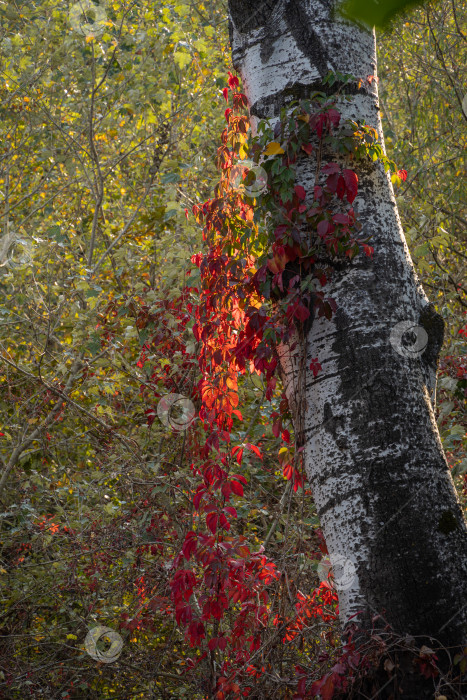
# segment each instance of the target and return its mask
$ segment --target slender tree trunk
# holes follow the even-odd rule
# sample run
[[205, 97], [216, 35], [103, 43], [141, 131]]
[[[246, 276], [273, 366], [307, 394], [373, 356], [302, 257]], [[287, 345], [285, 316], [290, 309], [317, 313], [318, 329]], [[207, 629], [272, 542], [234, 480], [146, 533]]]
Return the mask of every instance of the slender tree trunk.
[[[345, 629], [355, 620], [368, 630], [376, 613], [383, 616], [398, 634], [416, 635], [418, 644], [449, 647], [451, 653], [467, 644], [467, 530], [439, 438], [433, 407], [437, 360], [443, 337], [443, 321], [426, 298], [415, 273], [401, 226], [390, 178], [379, 163], [358, 166], [359, 192], [355, 205], [364, 232], [372, 235], [373, 260], [361, 254], [343, 270], [335, 271], [324, 292], [336, 301], [338, 308], [331, 320], [315, 319], [304, 344], [280, 349], [283, 379], [297, 426], [304, 425], [305, 464], [331, 558], [338, 569], [341, 620]], [[333, 0], [257, 0], [229, 0], [230, 30], [234, 66], [240, 71], [248, 101], [253, 128], [259, 118], [278, 119], [280, 107], [315, 90], [329, 91], [321, 82], [330, 69], [359, 77], [362, 83], [343, 87], [352, 100], [338, 98], [337, 105], [342, 115], [375, 127], [383, 140], [376, 82], [366, 79], [377, 74], [374, 33], [331, 15]], [[312, 193], [316, 165], [306, 158], [298, 167], [300, 183]], [[316, 379], [310, 370], [299, 373], [306, 352], [306, 367], [317, 356], [323, 369]], [[419, 694], [407, 681], [405, 697], [424, 697], [421, 684]], [[441, 665], [451, 665], [446, 653], [439, 653]], [[305, 404], [296, 400], [304, 383]], [[325, 160], [343, 161], [334, 154], [326, 154]]]

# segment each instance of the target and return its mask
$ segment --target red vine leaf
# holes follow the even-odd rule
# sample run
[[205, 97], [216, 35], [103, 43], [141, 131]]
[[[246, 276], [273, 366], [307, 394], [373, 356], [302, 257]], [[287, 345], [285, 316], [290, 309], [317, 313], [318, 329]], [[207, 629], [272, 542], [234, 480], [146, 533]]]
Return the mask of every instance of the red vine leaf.
[[209, 513], [206, 517], [206, 524], [213, 534], [215, 534], [217, 530], [218, 517], [218, 513]]
[[343, 176], [345, 183], [347, 191], [347, 199], [349, 203], [352, 203], [357, 195], [358, 187], [358, 178], [357, 174], [353, 171], [348, 169], [343, 169]]
[[306, 196], [306, 192], [304, 188], [302, 186], [298, 185], [297, 184], [294, 188], [294, 190], [297, 196], [300, 200], [304, 200]]
[[262, 456], [261, 452], [258, 447], [255, 446], [249, 443], [247, 443], [246, 447], [247, 447], [262, 460]]

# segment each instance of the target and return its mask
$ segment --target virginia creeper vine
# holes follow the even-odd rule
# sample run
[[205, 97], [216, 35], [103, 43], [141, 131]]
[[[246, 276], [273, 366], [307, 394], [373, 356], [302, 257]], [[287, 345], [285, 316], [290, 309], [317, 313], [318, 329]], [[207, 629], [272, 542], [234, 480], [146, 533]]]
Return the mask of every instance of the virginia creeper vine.
[[[209, 692], [218, 699], [244, 697], [264, 671], [263, 632], [277, 626], [285, 645], [299, 636], [308, 619], [336, 620], [338, 595], [327, 581], [309, 594], [294, 590], [294, 614], [274, 610], [272, 592], [284, 584], [284, 573], [266, 556], [263, 545], [255, 550], [234, 524], [237, 517], [236, 498], [242, 498], [247, 480], [241, 472], [245, 449], [261, 461], [261, 446], [248, 441], [248, 429], [241, 442], [231, 440], [236, 425], [244, 419], [239, 407], [239, 383], [243, 375], [255, 374], [263, 378], [267, 402], [279, 396], [277, 345], [295, 338], [302, 344], [315, 315], [330, 318], [337, 307], [333, 299], [326, 297], [322, 289], [335, 269], [350, 264], [358, 253], [374, 254], [367, 238], [363, 238], [353, 203], [358, 193], [358, 177], [355, 171], [327, 158], [331, 153], [350, 161], [364, 158], [381, 159], [396, 179], [405, 177], [385, 156], [373, 129], [353, 122], [343, 123], [334, 101], [318, 91], [307, 100], [287, 105], [274, 127], [262, 120], [253, 137], [244, 113], [247, 103], [236, 76], [229, 74], [228, 86], [224, 90], [226, 124], [216, 158], [221, 177], [213, 198], [192, 210], [202, 228], [206, 252], [193, 255], [190, 285], [178, 303], [159, 302], [161, 312], [173, 314], [177, 321], [159, 331], [143, 349], [141, 367], [153, 347], [177, 347], [184, 357], [175, 387], [196, 402], [199, 417], [198, 428], [189, 430], [183, 440], [183, 460], [189, 460], [197, 485], [189, 495], [191, 502], [190, 526], [180, 551], [172, 556], [170, 582], [171, 598], [164, 610], [173, 615], [197, 654], [190, 662], [193, 669], [205, 658], [210, 666]], [[283, 437], [278, 460], [294, 491], [304, 487], [302, 426], [296, 424], [292, 441], [287, 426], [291, 414], [285, 394], [281, 395], [278, 411], [270, 412], [274, 435]], [[361, 657], [348, 642], [339, 665], [316, 681], [303, 666], [296, 666], [297, 699], [347, 688]], [[315, 158], [316, 172], [312, 192], [297, 183], [298, 167], [306, 158]], [[167, 365], [162, 372], [154, 371], [152, 380], [157, 397], [161, 385], [173, 392], [175, 380]], [[188, 351], [182, 335], [191, 327], [196, 343], [195, 352]], [[145, 308], [138, 317], [141, 329], [158, 314]], [[309, 367], [315, 376], [322, 370], [317, 357]], [[254, 181], [259, 167], [266, 180], [260, 187]], [[328, 81], [349, 81], [351, 76], [329, 76]], [[154, 421], [155, 409], [147, 408], [148, 422]], [[193, 382], [195, 362], [199, 379]], [[249, 168], [241, 164], [249, 157]]]

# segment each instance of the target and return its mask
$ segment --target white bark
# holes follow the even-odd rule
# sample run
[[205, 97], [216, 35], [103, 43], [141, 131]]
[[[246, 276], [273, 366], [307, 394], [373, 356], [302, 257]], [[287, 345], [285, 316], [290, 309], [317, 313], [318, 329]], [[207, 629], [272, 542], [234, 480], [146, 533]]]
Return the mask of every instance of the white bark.
[[[338, 586], [343, 625], [356, 613], [367, 626], [373, 613], [386, 611], [386, 618], [396, 631], [438, 638], [448, 647], [466, 644], [467, 531], [438, 436], [431, 400], [437, 355], [442, 339], [442, 320], [434, 313], [416, 277], [399, 218], [391, 183], [381, 164], [358, 164], [359, 194], [354, 204], [365, 233], [372, 233], [373, 261], [361, 254], [349, 265], [334, 274], [324, 291], [337, 302], [338, 310], [331, 320], [315, 319], [307, 339], [307, 367], [316, 356], [324, 369], [315, 380], [311, 372], [306, 373], [305, 464], [331, 558], [343, 557], [349, 562]], [[370, 83], [366, 77], [376, 75], [376, 52], [373, 32], [331, 16], [331, 0], [279, 0], [252, 7], [246, 0], [230, 0], [231, 36], [234, 65], [241, 73], [254, 128], [259, 117], [277, 120], [281, 105], [319, 88], [329, 68], [361, 78], [362, 86], [343, 90], [352, 95], [350, 102], [341, 97], [336, 104], [342, 115], [375, 127], [383, 141], [376, 81]], [[427, 349], [407, 358], [391, 344], [391, 332], [397, 323], [407, 320], [428, 331]], [[291, 354], [289, 348], [279, 348], [286, 389], [293, 409], [301, 350]], [[298, 182], [312, 193], [316, 163], [304, 157], [298, 168]], [[339, 160], [333, 153], [327, 160]]]

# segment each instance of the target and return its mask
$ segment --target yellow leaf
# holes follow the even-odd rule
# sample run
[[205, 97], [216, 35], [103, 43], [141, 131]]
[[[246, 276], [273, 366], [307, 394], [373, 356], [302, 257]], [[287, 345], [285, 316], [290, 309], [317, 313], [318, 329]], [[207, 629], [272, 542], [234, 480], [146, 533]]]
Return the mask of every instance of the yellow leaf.
[[206, 46], [205, 42], [201, 39], [194, 41], [194, 46], [198, 52], [206, 52], [208, 49], [207, 44]]
[[253, 294], [250, 300], [251, 307], [252, 306], [259, 309], [260, 308], [261, 308], [263, 304], [261, 300], [258, 295]]
[[264, 155], [275, 155], [284, 154], [285, 152], [282, 148], [279, 142], [272, 142], [270, 143], [269, 143], [265, 151], [264, 150]]
[[173, 55], [174, 55], [174, 59], [179, 68], [183, 70], [186, 66], [190, 64], [192, 60], [192, 58], [190, 54], [183, 51], [175, 51]]

